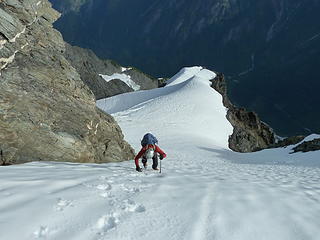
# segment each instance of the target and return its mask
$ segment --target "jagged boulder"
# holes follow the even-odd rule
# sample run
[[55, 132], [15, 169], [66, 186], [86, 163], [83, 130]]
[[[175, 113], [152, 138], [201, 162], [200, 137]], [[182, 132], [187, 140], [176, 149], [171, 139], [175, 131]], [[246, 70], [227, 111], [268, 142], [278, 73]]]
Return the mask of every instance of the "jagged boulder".
[[227, 95], [227, 88], [224, 76], [220, 73], [217, 73], [217, 77], [212, 80], [212, 87], [221, 94], [223, 98], [223, 102], [224, 106], [228, 109], [227, 114], [227, 118], [233, 127], [233, 132], [229, 139], [229, 147], [233, 150], [239, 152], [251, 152], [256, 151], [267, 148], [275, 143], [275, 135], [272, 129], [266, 124], [261, 121], [256, 113], [248, 111], [246, 109], [237, 107], [231, 103]]
[[270, 146], [270, 148], [274, 148], [285, 147], [292, 145], [298, 144], [299, 143], [305, 139], [305, 136], [300, 135], [298, 136], [293, 136], [289, 137], [279, 140], [274, 144]]
[[0, 2], [0, 111], [0, 148], [2, 152], [1, 159], [7, 163], [22, 163], [32, 161], [53, 161], [94, 162], [98, 163], [127, 160], [133, 158], [133, 149], [123, 139], [123, 135], [119, 127], [112, 117], [98, 110], [95, 105], [95, 98], [92, 92], [82, 81], [79, 74], [64, 57], [65, 44], [60, 33], [52, 28], [52, 24], [60, 15], [53, 9], [47, 0], [10, 0]]
[[140, 86], [140, 89], [144, 90], [156, 88], [158, 87], [158, 80], [140, 71], [135, 68], [124, 68], [115, 62], [111, 60], [103, 60], [97, 57], [92, 51], [88, 49], [84, 49], [76, 46], [72, 46], [66, 43], [66, 50], [65, 55], [67, 59], [72, 65], [80, 74], [81, 78], [84, 82], [93, 92], [97, 100], [113, 96], [119, 94], [132, 91], [134, 90], [121, 80], [114, 78], [116, 79], [107, 82], [99, 75], [112, 75], [116, 73], [120, 74], [124, 74], [130, 76], [131, 80]]
[[320, 138], [315, 139], [310, 141], [305, 141], [303, 142], [297, 146], [293, 148], [293, 150], [295, 153], [298, 152], [305, 152], [316, 151], [320, 150]]

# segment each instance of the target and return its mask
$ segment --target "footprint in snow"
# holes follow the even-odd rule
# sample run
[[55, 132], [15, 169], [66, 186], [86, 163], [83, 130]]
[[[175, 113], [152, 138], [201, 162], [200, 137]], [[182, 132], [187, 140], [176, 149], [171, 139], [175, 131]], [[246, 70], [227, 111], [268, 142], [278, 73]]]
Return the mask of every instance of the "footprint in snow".
[[105, 190], [103, 191], [107, 190], [111, 190], [112, 188], [111, 184], [107, 183], [108, 184], [100, 184], [95, 187], [99, 190]]
[[99, 179], [102, 180], [107, 180], [109, 178], [106, 176], [100, 176]]
[[99, 179], [107, 182], [108, 183], [113, 183], [114, 181], [112, 178], [111, 180], [109, 176], [100, 176]]
[[123, 190], [128, 192], [137, 193], [141, 191], [142, 190], [138, 187], [130, 186], [125, 184], [121, 184], [120, 186]]
[[100, 231], [98, 234], [102, 235], [109, 231], [109, 230], [113, 229], [117, 226], [119, 222], [119, 218], [118, 218], [117, 214], [111, 214], [109, 215], [105, 215], [99, 218], [96, 225], [97, 229], [101, 230]]
[[110, 192], [104, 192], [100, 193], [100, 196], [104, 198], [114, 198], [114, 194], [113, 196]]
[[125, 200], [123, 205], [122, 208], [125, 211], [130, 212], [134, 212], [141, 213], [146, 211], [146, 208], [141, 204], [137, 204], [132, 200]]
[[72, 201], [67, 200], [60, 198], [57, 201], [57, 203], [55, 209], [58, 211], [63, 211], [66, 207], [73, 206], [72, 203]]
[[47, 237], [49, 232], [49, 228], [46, 226], [40, 226], [40, 228], [38, 230], [34, 232], [34, 236], [37, 238], [45, 238]]

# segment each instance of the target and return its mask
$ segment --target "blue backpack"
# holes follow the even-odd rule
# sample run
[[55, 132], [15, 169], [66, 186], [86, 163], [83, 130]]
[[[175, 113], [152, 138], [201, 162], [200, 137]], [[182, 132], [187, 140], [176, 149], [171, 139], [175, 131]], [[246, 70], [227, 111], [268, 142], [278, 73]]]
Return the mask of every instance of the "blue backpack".
[[147, 135], [146, 133], [141, 141], [141, 142], [142, 147], [146, 147], [145, 146], [150, 144], [154, 145], [158, 143], [158, 142], [157, 138], [150, 133], [147, 133]]

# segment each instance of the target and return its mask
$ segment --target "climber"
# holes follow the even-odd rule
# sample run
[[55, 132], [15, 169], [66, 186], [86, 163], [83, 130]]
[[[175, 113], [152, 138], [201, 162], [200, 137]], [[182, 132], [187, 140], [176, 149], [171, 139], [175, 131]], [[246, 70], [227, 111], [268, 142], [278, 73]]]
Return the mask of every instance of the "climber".
[[142, 158], [142, 162], [145, 169], [147, 166], [147, 160], [152, 158], [153, 162], [152, 168], [155, 170], [159, 170], [158, 167], [158, 153], [160, 156], [160, 160], [161, 160], [166, 157], [166, 153], [157, 146], [158, 140], [150, 133], [146, 133], [148, 134], [145, 134], [141, 142], [142, 147], [141, 149], [135, 158], [136, 171], [141, 172], [142, 172], [142, 170], [139, 165], [139, 159]]

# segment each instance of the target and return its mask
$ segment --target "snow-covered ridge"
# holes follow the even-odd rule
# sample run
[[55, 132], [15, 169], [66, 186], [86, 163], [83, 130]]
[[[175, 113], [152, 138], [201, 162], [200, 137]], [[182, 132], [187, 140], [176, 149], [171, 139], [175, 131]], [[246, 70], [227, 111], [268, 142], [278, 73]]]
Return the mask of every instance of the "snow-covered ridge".
[[[116, 240], [206, 240], [210, 239], [223, 240], [276, 240], [317, 240], [320, 233], [320, 193], [319, 189], [320, 173], [320, 152], [289, 154], [293, 146], [279, 149], [271, 149], [253, 153], [241, 154], [230, 151], [227, 146], [227, 138], [232, 129], [225, 117], [226, 111], [222, 104], [222, 97], [210, 87], [210, 79], [215, 73], [202, 68], [196, 67], [184, 69], [171, 80], [169, 85], [163, 88], [129, 93], [98, 101], [98, 106], [111, 113], [119, 123], [127, 139], [137, 152], [140, 148], [140, 140], [144, 133], [151, 132], [157, 136], [160, 146], [168, 155], [162, 162], [162, 174], [147, 168], [142, 174], [135, 171], [134, 161], [104, 164], [86, 164], [39, 162], [0, 168], [0, 230], [2, 239], [19, 240], [40, 239], [55, 240], [60, 239], [95, 240], [111, 239]], [[320, 136], [312, 135], [306, 139], [311, 140]]]
[[[104, 80], [108, 82], [114, 80], [120, 80], [126, 84], [131, 88], [136, 91], [140, 90], [141, 87], [133, 81], [129, 75], [122, 73], [115, 73], [111, 75], [105, 75], [99, 74]], [[128, 70], [129, 69], [125, 69], [124, 71]]]
[[[190, 67], [184, 68], [177, 74], [169, 80], [167, 85], [163, 88], [149, 90], [123, 94], [98, 101], [97, 106], [108, 113], [112, 113], [121, 124], [123, 114], [137, 113], [137, 117], [145, 120], [141, 122], [146, 130], [148, 129], [157, 132], [164, 128], [171, 132], [181, 131], [181, 132], [200, 135], [204, 137], [208, 137], [219, 146], [228, 149], [228, 137], [232, 132], [232, 127], [226, 118], [226, 110], [222, 103], [222, 96], [210, 87], [212, 79], [217, 75], [213, 72], [201, 67]], [[160, 126], [154, 125], [154, 121], [152, 116], [156, 116], [159, 122]], [[175, 124], [170, 124], [170, 119], [174, 119]]]

